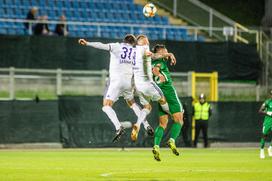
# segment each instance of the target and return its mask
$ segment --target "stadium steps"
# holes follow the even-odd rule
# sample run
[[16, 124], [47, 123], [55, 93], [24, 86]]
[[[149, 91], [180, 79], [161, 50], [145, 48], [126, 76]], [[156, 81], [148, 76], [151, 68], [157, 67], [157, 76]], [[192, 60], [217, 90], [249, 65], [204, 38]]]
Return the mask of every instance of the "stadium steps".
[[[157, 14], [161, 16], [167, 16], [171, 25], [183, 26], [187, 26], [188, 24], [187, 22], [179, 18], [175, 17], [169, 12], [165, 10], [164, 9], [157, 6], [157, 10], [158, 10]], [[143, 6], [149, 2], [148, 0], [134, 0], [134, 3], [137, 4], [138, 4]], [[205, 41], [209, 42], [213, 41], [212, 39], [208, 38], [207, 38], [206, 34], [201, 31], [198, 31], [197, 34], [201, 36], [205, 37]], [[193, 36], [194, 34], [194, 30], [189, 30], [191, 29], [187, 30], [188, 34], [189, 35]]]
[[[185, 26], [189, 24], [181, 19], [177, 18], [172, 15], [171, 14], [171, 13], [161, 8], [157, 7], [157, 14], [161, 16], [167, 16], [169, 19], [170, 24], [173, 25]], [[134, 0], [134, 3], [137, 4], [141, 5], [143, 6], [149, 2], [150, 1], [144, 0]]]

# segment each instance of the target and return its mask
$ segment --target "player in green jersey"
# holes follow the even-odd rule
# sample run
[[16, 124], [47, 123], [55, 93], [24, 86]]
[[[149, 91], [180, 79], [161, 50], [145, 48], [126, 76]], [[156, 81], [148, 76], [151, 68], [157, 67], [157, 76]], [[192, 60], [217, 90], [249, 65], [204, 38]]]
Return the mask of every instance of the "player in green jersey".
[[[265, 115], [264, 121], [263, 124], [262, 133], [262, 137], [260, 143], [260, 149], [261, 147], [260, 154], [260, 158], [263, 159], [265, 158], [264, 150], [265, 142], [270, 132], [271, 134], [272, 130], [272, 90], [270, 90], [269, 97], [262, 105], [259, 110], [259, 113]], [[272, 157], [272, 143], [271, 143], [268, 149], [268, 155]]]
[[[177, 95], [175, 87], [172, 85], [172, 81], [171, 76], [169, 70], [167, 66], [167, 61], [170, 57], [171, 61], [171, 64], [175, 64], [175, 59], [173, 54], [168, 52], [164, 45], [157, 44], [153, 49], [154, 53], [160, 55], [164, 55], [164, 58], [159, 58], [153, 57], [152, 64], [153, 79], [162, 91], [168, 103], [172, 119], [174, 120], [171, 130], [170, 138], [167, 143], [167, 144], [175, 155], [180, 155], [176, 147], [175, 142], [176, 139], [180, 134], [183, 123], [183, 108]], [[159, 151], [161, 140], [164, 134], [164, 130], [166, 129], [168, 121], [168, 114], [162, 110], [162, 109], [159, 105], [159, 126], [155, 129], [154, 146], [152, 150], [154, 157], [157, 161], [161, 160]]]

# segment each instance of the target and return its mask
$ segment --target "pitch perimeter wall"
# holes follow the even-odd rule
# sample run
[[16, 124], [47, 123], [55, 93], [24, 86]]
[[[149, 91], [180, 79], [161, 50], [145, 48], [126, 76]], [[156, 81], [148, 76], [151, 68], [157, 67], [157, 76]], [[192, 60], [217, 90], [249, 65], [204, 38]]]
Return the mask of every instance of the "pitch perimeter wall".
[[[102, 97], [98, 96], [61, 96], [58, 101], [42, 101], [38, 102], [32, 101], [0, 101], [0, 144], [17, 143], [32, 143], [55, 142], [62, 143], [63, 147], [69, 148], [108, 147], [150, 147], [153, 143], [153, 139], [147, 136], [142, 128], [140, 132], [138, 141], [133, 144], [130, 140], [130, 128], [126, 130], [126, 133], [118, 144], [111, 143], [115, 129], [101, 109], [102, 101]], [[215, 103], [211, 103], [213, 108], [213, 114], [209, 122], [209, 137], [211, 142], [219, 141], [222, 142], [255, 142], [259, 141], [261, 134], [262, 116], [258, 115], [257, 111], [262, 102], [219, 102]], [[183, 126], [182, 134], [177, 141], [178, 146], [190, 146], [191, 140], [192, 98], [188, 97], [179, 98], [183, 103], [186, 110], [184, 128]], [[114, 106], [118, 116], [121, 121], [128, 121], [135, 122], [136, 118], [133, 112], [127, 106], [124, 100], [120, 99]], [[154, 128], [158, 125], [157, 104], [153, 102], [153, 110], [147, 119]], [[161, 142], [164, 147], [169, 136], [169, 128], [165, 132], [165, 137]], [[173, 123], [170, 120], [169, 127]]]

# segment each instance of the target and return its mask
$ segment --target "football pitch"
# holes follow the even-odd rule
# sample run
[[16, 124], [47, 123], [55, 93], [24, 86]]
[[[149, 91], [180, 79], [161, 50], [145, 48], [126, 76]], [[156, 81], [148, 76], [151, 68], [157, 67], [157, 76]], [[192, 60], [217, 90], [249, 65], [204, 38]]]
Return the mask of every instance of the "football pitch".
[[178, 157], [174, 155], [167, 149], [161, 149], [161, 155], [162, 161], [158, 162], [154, 160], [150, 149], [131, 149], [123, 151], [116, 149], [82, 149], [36, 150], [0, 150], [0, 181], [12, 181], [16, 180], [25, 181], [62, 181], [107, 180], [193, 180], [198, 181], [203, 180], [208, 181], [227, 180], [225, 181], [236, 180], [250, 180], [254, 181], [259, 180], [263, 181], [268, 180], [272, 180], [272, 157], [266, 157], [263, 161], [259, 157], [259, 152], [258, 148], [225, 148], [195, 149], [181, 149], [182, 154]]

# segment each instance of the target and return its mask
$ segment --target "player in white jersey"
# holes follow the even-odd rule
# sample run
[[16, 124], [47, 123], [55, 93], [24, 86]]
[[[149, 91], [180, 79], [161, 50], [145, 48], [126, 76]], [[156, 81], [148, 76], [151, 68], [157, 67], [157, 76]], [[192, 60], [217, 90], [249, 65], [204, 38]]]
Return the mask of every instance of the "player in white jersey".
[[152, 69], [151, 60], [152, 52], [149, 51], [149, 43], [148, 38], [144, 35], [139, 35], [137, 38], [136, 55], [136, 59], [132, 62], [133, 68], [134, 80], [136, 88], [137, 93], [138, 92], [141, 104], [145, 107], [141, 110], [141, 113], [137, 120], [136, 124], [133, 125], [133, 127], [131, 135], [131, 139], [134, 141], [138, 140], [137, 139], [141, 123], [145, 120], [148, 114], [150, 113], [151, 109], [150, 101], [158, 101], [162, 108], [166, 113], [169, 113], [169, 107], [163, 94], [159, 87], [154, 83], [152, 76]]
[[[135, 57], [135, 50], [134, 46], [136, 42], [136, 39], [134, 35], [128, 34], [124, 39], [124, 43], [113, 43], [105, 44], [98, 42], [88, 42], [84, 39], [80, 39], [79, 42], [82, 45], [90, 46], [96, 48], [106, 50], [110, 52], [109, 78], [106, 89], [104, 95], [103, 102], [103, 106], [102, 110], [106, 113], [109, 118], [114, 125], [116, 130], [116, 134], [112, 142], [118, 141], [124, 132], [124, 128], [121, 124], [115, 112], [112, 108], [113, 104], [117, 101], [120, 96], [124, 97], [130, 107], [134, 111], [137, 116], [139, 116], [141, 110], [139, 106], [135, 103], [134, 98], [132, 84], [132, 78], [133, 74], [132, 69], [132, 64], [131, 66], [132, 61]], [[149, 135], [153, 135], [154, 133], [153, 128], [149, 125], [147, 121], [144, 122], [145, 127]]]

